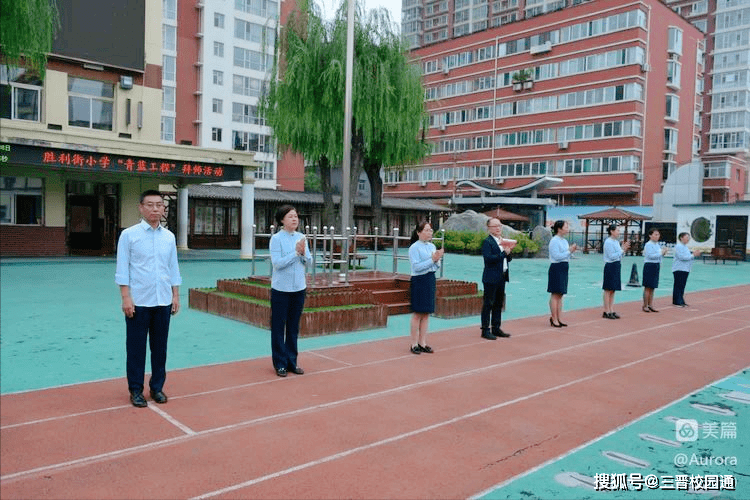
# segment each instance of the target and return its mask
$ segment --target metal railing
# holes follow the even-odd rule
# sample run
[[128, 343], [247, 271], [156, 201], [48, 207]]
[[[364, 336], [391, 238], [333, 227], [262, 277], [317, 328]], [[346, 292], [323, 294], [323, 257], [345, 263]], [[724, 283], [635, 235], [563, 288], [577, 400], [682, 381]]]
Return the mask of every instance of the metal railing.
[[[399, 228], [394, 228], [391, 236], [379, 234], [379, 228], [375, 227], [372, 234], [357, 233], [357, 227], [345, 229], [343, 233], [337, 233], [333, 226], [323, 226], [320, 233], [317, 226], [305, 226], [303, 233], [307, 239], [307, 244], [312, 257], [311, 273], [312, 283], [320, 284], [318, 279], [329, 286], [339, 283], [349, 283], [350, 273], [355, 274], [363, 261], [372, 257], [374, 266], [367, 271], [378, 271], [378, 259], [381, 254], [380, 249], [388, 245], [392, 246], [392, 274], [398, 274], [398, 261], [409, 261], [409, 256], [398, 254], [404, 240], [409, 247], [410, 236], [399, 236]], [[257, 233], [257, 225], [252, 225], [253, 248], [257, 250], [251, 261], [251, 275], [256, 277], [256, 261], [268, 261], [269, 270], [268, 277], [273, 274], [270, 251], [270, 239], [276, 232], [276, 227], [271, 224], [269, 233]], [[269, 254], [258, 254], [258, 238], [268, 238], [269, 246]], [[438, 238], [432, 238], [443, 247], [445, 242], [445, 230], [441, 229]], [[444, 257], [441, 258], [440, 277], [444, 276]], [[364, 249], [370, 246], [371, 241], [372, 251]]]

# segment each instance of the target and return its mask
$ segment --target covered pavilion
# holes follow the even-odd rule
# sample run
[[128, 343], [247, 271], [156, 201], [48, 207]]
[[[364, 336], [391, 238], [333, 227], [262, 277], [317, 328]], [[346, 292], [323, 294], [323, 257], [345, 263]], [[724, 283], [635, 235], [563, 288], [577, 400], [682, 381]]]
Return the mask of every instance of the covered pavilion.
[[[595, 250], [601, 253], [603, 248], [604, 234], [604, 227], [613, 224], [620, 226], [624, 226], [624, 232], [623, 236], [624, 240], [628, 240], [628, 232], [631, 227], [638, 228], [637, 236], [642, 233], [643, 221], [653, 218], [615, 207], [578, 216], [578, 218], [586, 221], [585, 228], [585, 240], [583, 253], [588, 254], [590, 247]], [[599, 234], [599, 239], [589, 240], [589, 228], [591, 224], [598, 225], [600, 229]], [[640, 245], [634, 249], [635, 245], [631, 245], [631, 254], [636, 253], [640, 255]]]

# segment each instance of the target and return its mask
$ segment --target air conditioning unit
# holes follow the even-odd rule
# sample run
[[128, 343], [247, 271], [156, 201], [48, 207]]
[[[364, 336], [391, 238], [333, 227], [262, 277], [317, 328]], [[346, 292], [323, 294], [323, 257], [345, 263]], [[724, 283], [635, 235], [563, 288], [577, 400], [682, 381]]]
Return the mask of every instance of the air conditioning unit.
[[441, 124], [440, 127], [439, 126], [441, 132], [444, 132], [446, 130], [446, 126], [445, 124]]
[[644, 64], [641, 64], [641, 72], [647, 72], [651, 71], [651, 67], [650, 64], [646, 63], [642, 63]]
[[448, 75], [450, 70], [448, 66], [446, 66], [442, 68], [442, 72], [444, 75]]
[[562, 141], [558, 143], [559, 149], [568, 149], [569, 144], [568, 141]]
[[426, 186], [427, 182], [426, 180], [421, 180], [419, 184], [423, 187]]
[[531, 47], [529, 51], [531, 55], [533, 55], [545, 53], [551, 51], [552, 45], [551, 41], [547, 41], [543, 43], [532, 47]]
[[640, 172], [636, 172], [636, 180], [641, 181], [643, 178], [643, 173], [639, 171]]
[[504, 184], [504, 178], [498, 178], [496, 179], [495, 180], [495, 184]]
[[448, 180], [446, 179], [441, 179], [440, 183], [442, 187], [443, 186], [446, 186], [448, 184]]

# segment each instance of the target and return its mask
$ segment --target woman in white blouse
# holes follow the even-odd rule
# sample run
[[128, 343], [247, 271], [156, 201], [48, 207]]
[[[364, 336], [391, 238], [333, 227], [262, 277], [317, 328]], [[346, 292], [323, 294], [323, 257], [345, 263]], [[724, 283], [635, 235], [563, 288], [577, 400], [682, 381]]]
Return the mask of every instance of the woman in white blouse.
[[435, 309], [436, 279], [435, 273], [440, 267], [440, 261], [444, 253], [443, 249], [437, 250], [435, 245], [431, 242], [433, 231], [429, 222], [423, 221], [415, 228], [411, 239], [412, 243], [409, 249], [409, 255], [411, 267], [411, 305], [413, 313], [411, 321], [411, 346], [410, 350], [413, 354], [434, 353], [433, 349], [426, 343], [426, 335], [428, 326], [429, 316]]
[[567, 221], [559, 220], [554, 223], [552, 229], [553, 237], [549, 243], [549, 252], [550, 266], [548, 272], [548, 284], [547, 291], [551, 294], [549, 304], [551, 314], [550, 321], [551, 326], [558, 328], [567, 326], [560, 318], [562, 307], [563, 296], [567, 293], [569, 260], [572, 253], [576, 251], [577, 247], [575, 243], [569, 245], [567, 240], [563, 238], [569, 233], [569, 226]]
[[621, 290], [621, 260], [624, 254], [629, 248], [630, 244], [626, 241], [620, 244], [618, 240], [619, 236], [619, 229], [615, 224], [611, 224], [608, 228], [609, 237], [605, 240], [603, 252], [603, 256], [605, 264], [603, 275], [603, 295], [604, 309], [603, 318], [612, 319], [619, 319], [620, 317], [613, 309], [615, 291]]
[[644, 312], [658, 312], [653, 306], [654, 289], [658, 288], [660, 271], [660, 265], [663, 255], [667, 253], [667, 248], [659, 245], [660, 233], [657, 228], [653, 227], [648, 230], [649, 241], [644, 245], [643, 252], [644, 259], [643, 274], [643, 284], [644, 288], [643, 297], [643, 304], [642, 308]]

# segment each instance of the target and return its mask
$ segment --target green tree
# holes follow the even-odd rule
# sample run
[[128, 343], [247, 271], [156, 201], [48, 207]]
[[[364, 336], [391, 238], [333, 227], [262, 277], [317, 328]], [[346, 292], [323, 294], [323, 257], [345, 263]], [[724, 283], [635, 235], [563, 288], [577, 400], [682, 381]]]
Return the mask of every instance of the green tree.
[[[343, 159], [343, 136], [346, 35], [345, 8], [341, 7], [332, 23], [323, 22], [316, 5], [302, 1], [281, 32], [272, 81], [261, 108], [268, 124], [273, 127], [278, 141], [316, 164], [320, 172], [324, 199], [324, 221], [333, 208], [330, 185], [330, 165], [339, 165]], [[402, 165], [422, 157], [428, 152], [424, 139], [419, 138], [427, 123], [424, 107], [424, 94], [418, 69], [409, 63], [397, 32], [385, 10], [371, 12], [366, 21], [362, 21], [362, 12], [359, 8], [355, 25], [355, 50], [350, 185], [350, 215], [353, 210], [359, 176], [364, 168], [371, 183], [373, 195], [373, 209], [382, 212], [380, 199], [382, 192], [379, 174], [381, 166]], [[353, 217], [339, 227], [353, 224]], [[382, 217], [378, 213], [376, 223]]]
[[47, 55], [51, 50], [56, 31], [59, 27], [59, 17], [57, 7], [54, 0], [0, 0], [0, 50], [4, 58], [4, 64], [24, 67], [37, 73], [43, 77], [46, 67]]

